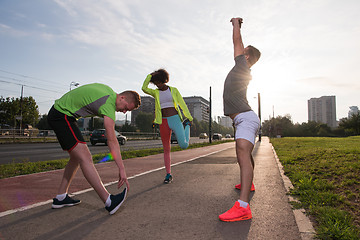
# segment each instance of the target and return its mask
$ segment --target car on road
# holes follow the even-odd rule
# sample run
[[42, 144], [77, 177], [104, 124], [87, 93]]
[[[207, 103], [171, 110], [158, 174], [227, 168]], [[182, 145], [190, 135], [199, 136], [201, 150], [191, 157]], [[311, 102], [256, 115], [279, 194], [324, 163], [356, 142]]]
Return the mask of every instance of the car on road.
[[225, 137], [226, 138], [231, 138], [231, 135], [230, 134], [226, 134]]
[[[106, 146], [107, 144], [106, 129], [95, 129], [90, 135], [90, 142], [92, 145], [96, 145], [98, 143], [104, 143]], [[127, 140], [126, 136], [121, 135], [118, 131], [114, 130], [115, 132], [116, 137], [120, 145], [124, 145], [125, 144]]]
[[222, 134], [218, 133], [214, 133], [213, 136], [213, 140], [221, 140], [222, 138]]
[[205, 133], [201, 133], [199, 136], [200, 139], [207, 139], [208, 137], [209, 136]]

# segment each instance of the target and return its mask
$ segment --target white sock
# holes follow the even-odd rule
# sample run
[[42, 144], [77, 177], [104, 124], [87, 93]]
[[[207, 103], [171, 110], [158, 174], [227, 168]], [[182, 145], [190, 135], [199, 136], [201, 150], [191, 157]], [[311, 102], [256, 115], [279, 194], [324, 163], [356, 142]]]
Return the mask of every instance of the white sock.
[[241, 200], [238, 200], [239, 204], [240, 202], [240, 207], [247, 208], [248, 204], [248, 203]]
[[60, 194], [55, 197], [60, 201], [63, 201], [66, 197], [67, 193], [62, 193], [64, 194]]
[[110, 193], [105, 203], [105, 206], [108, 207], [111, 205]]

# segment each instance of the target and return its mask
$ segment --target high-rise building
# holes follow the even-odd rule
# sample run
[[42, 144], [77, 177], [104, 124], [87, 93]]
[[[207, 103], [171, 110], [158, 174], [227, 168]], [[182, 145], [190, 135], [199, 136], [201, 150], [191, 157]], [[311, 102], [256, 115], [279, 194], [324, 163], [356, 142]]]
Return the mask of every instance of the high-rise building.
[[359, 112], [359, 110], [357, 106], [351, 106], [349, 107], [350, 109], [348, 113], [348, 118], [350, 118], [354, 115], [358, 114]]
[[222, 116], [220, 117], [219, 115], [218, 119], [218, 123], [223, 126], [225, 127], [229, 127], [230, 128], [234, 126], [232, 125], [233, 123], [232, 119], [228, 116]]
[[209, 101], [199, 96], [193, 96], [191, 97], [184, 97], [184, 100], [193, 118], [195, 118], [199, 121], [209, 121]]
[[150, 113], [154, 114], [155, 112], [155, 100], [153, 97], [149, 96], [141, 96], [141, 104], [139, 108], [131, 112], [131, 124], [135, 125], [135, 120], [139, 113], [141, 112]]
[[312, 121], [324, 123], [328, 125], [329, 127], [333, 128], [337, 127], [336, 116], [336, 103], [335, 96], [323, 96], [319, 98], [311, 98], [308, 102], [308, 121]]

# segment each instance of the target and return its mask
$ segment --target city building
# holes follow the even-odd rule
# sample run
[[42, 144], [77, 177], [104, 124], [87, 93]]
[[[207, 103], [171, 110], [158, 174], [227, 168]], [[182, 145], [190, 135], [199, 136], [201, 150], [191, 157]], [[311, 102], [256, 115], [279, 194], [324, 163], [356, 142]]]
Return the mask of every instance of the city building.
[[77, 120], [77, 122], [78, 126], [81, 131], [89, 131], [91, 129], [90, 126], [90, 122], [91, 118], [89, 117], [85, 118], [81, 118]]
[[349, 107], [350, 109], [348, 113], [348, 118], [350, 118], [354, 115], [357, 115], [359, 112], [359, 110], [357, 106], [351, 106]]
[[141, 112], [150, 113], [154, 114], [155, 112], [155, 100], [153, 97], [149, 96], [141, 96], [141, 104], [139, 108], [135, 110], [131, 111], [131, 124], [135, 125], [135, 120], [139, 113]]
[[222, 116], [220, 117], [219, 115], [218, 119], [218, 123], [223, 126], [226, 127], [233, 127], [232, 124], [233, 122], [231, 118], [227, 116]]
[[208, 122], [209, 120], [209, 101], [199, 96], [193, 96], [191, 97], [184, 97], [184, 100], [193, 118], [195, 118], [199, 121], [204, 121]]
[[336, 103], [335, 96], [323, 96], [319, 98], [311, 98], [308, 102], [308, 121], [312, 121], [324, 123], [328, 125], [329, 127], [333, 128], [337, 127], [336, 116]]

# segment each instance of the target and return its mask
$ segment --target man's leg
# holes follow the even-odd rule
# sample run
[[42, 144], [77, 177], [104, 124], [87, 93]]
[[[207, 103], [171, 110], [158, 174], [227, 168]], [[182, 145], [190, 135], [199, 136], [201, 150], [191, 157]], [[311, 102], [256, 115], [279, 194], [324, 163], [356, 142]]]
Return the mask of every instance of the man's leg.
[[249, 203], [250, 197], [250, 192], [252, 183], [253, 175], [253, 166], [251, 156], [251, 152], [253, 148], [253, 144], [247, 140], [240, 138], [236, 139], [236, 149], [237, 159], [240, 167], [241, 181], [241, 191], [240, 196], [238, 201], [236, 201], [232, 208], [219, 216], [219, 220], [230, 222], [244, 220], [252, 219], [252, 215]]
[[236, 150], [237, 158], [239, 165], [240, 169], [241, 185], [241, 190], [239, 199], [243, 201], [248, 203], [249, 201], [250, 191], [252, 183], [253, 177], [253, 172], [254, 166], [252, 156], [251, 154], [253, 149], [253, 144], [247, 140], [243, 139], [237, 139], [236, 142]]
[[[61, 185], [62, 190], [70, 185], [71, 181], [67, 181], [69, 175], [71, 175], [71, 171], [74, 171], [74, 167], [77, 163], [80, 167], [85, 177], [89, 183], [94, 189], [102, 200], [104, 204], [109, 196], [109, 192], [105, 188], [95, 167], [93, 163], [92, 156], [86, 144], [79, 143], [70, 153], [70, 161], [73, 161], [69, 167], [68, 174], [65, 169], [65, 171], [63, 179]], [[76, 172], [78, 166], [75, 171]], [[65, 173], [67, 174], [65, 177]]]
[[69, 157], [71, 158], [65, 168], [62, 180], [58, 190], [58, 194], [62, 194], [67, 193], [70, 185], [79, 167], [80, 166], [78, 161], [74, 158]]

